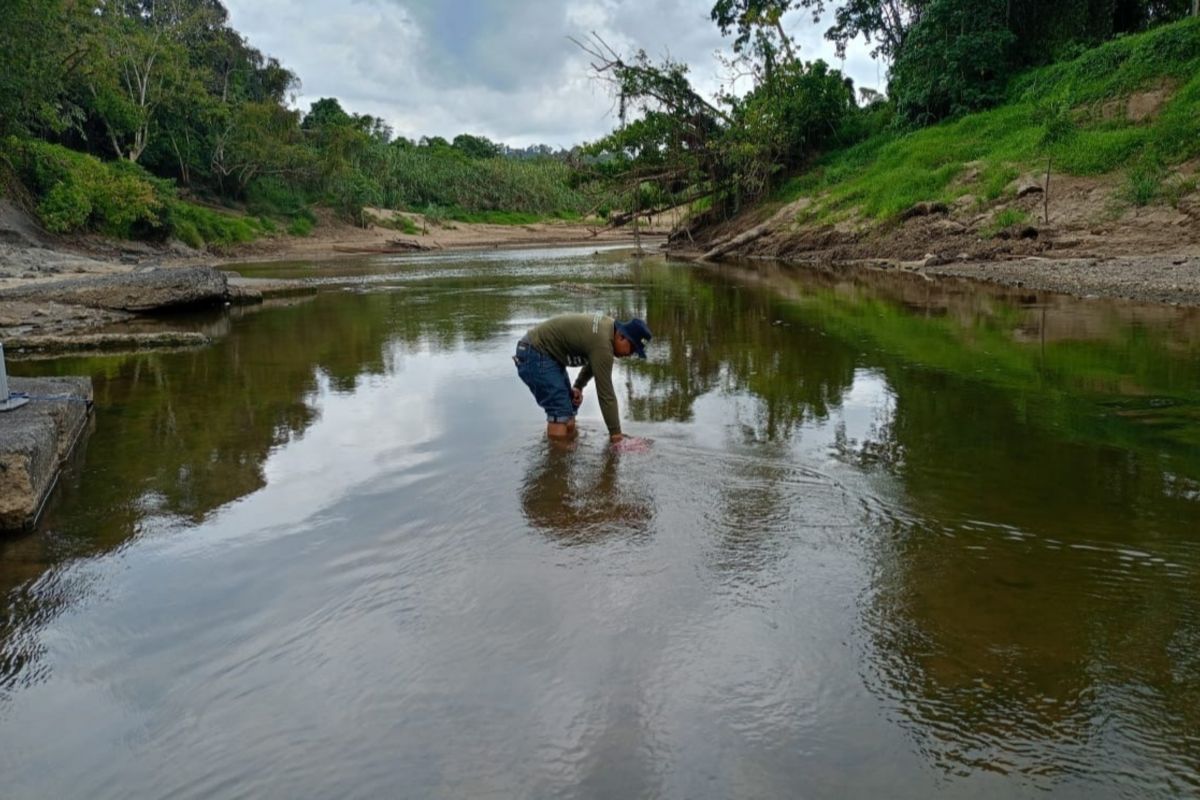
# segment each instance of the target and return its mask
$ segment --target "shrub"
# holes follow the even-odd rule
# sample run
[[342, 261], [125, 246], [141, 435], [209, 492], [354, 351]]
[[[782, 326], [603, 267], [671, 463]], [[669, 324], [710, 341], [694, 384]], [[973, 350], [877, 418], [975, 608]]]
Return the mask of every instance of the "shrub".
[[469, 159], [452, 150], [453, 156], [445, 155], [433, 148], [404, 148], [388, 146], [378, 168], [378, 197], [372, 192], [365, 198], [386, 207], [422, 210], [428, 207], [460, 210], [464, 212], [507, 211], [546, 215], [560, 210], [585, 211], [593, 204], [583, 192], [570, 186], [571, 168], [564, 163], [553, 159], [518, 160], [509, 158]]
[[289, 235], [301, 237], [307, 236], [312, 232], [314, 225], [312, 218], [300, 216], [294, 219], [288, 227], [287, 232]]
[[1022, 224], [1028, 220], [1028, 213], [1018, 208], [1008, 208], [1003, 210], [995, 216], [990, 224], [984, 228], [983, 233], [986, 237], [990, 238], [994, 237], [1003, 231], [1016, 225]]
[[63, 181], [54, 185], [38, 205], [37, 213], [47, 230], [57, 233], [63, 233], [83, 229], [92, 213], [92, 205], [88, 196], [82, 187], [72, 182]]
[[17, 175], [37, 200], [37, 213], [48, 230], [59, 233], [93, 230], [121, 238], [160, 238], [168, 232], [166, 221], [167, 204], [175, 194], [170, 183], [155, 178], [136, 165], [125, 162], [105, 163], [94, 157], [45, 142], [10, 137], [2, 143]]
[[246, 205], [249, 212], [261, 216], [270, 216], [290, 219], [302, 215], [311, 215], [306, 197], [299, 187], [286, 184], [274, 176], [255, 180], [248, 187], [246, 193]]
[[194, 249], [203, 249], [205, 243], [203, 238], [194, 224], [185, 220], [181, 220], [176, 223], [174, 232], [176, 237], [185, 244]]
[[170, 230], [183, 241], [194, 248], [198, 237], [201, 247], [205, 244], [221, 246], [252, 241], [262, 233], [262, 226], [256, 218], [236, 216], [216, 211], [193, 204], [177, 200], [169, 205]]
[[1134, 205], [1140, 207], [1148, 205], [1156, 200], [1162, 194], [1165, 169], [1159, 164], [1150, 159], [1145, 159], [1140, 163], [1134, 166], [1129, 172], [1123, 195], [1125, 199]]

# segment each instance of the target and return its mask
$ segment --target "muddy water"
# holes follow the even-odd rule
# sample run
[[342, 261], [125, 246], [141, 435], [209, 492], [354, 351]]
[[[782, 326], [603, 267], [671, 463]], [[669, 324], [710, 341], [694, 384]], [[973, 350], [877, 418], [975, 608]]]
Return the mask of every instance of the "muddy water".
[[[1000, 293], [906, 277], [829, 278], [633, 262], [618, 252], [544, 251], [348, 262], [332, 270], [350, 285], [254, 311], [194, 321], [220, 338], [202, 351], [13, 364], [14, 374], [91, 374], [97, 394], [96, 426], [37, 534], [0, 541], [0, 795], [6, 798], [423, 797], [1162, 797], [1200, 794], [1200, 318], [1193, 312]], [[645, 316], [656, 333], [648, 362], [621, 364], [616, 379], [627, 431], [653, 439], [648, 453], [609, 451], [594, 396], [587, 397], [575, 447], [548, 446], [539, 414], [508, 358], [518, 335], [552, 313], [598, 309]], [[246, 268], [264, 275], [314, 275], [312, 264]]]

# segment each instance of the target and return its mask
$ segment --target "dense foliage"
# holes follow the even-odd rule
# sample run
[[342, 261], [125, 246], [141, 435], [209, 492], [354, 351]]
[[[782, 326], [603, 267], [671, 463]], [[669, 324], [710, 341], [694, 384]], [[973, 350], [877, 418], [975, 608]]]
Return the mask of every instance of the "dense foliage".
[[[49, 230], [95, 230], [119, 236], [178, 237], [191, 244], [238, 241], [281, 225], [294, 234], [310, 229], [318, 203], [363, 224], [372, 205], [420, 211], [436, 217], [519, 220], [600, 212], [618, 224], [667, 208], [687, 206], [698, 223], [725, 218], [803, 172], [801, 183], [827, 180], [830, 171], [812, 167], [869, 158], [888, 164], [891, 142], [907, 132], [1005, 102], [1012, 103], [974, 126], [988, 129], [993, 147], [1023, 129], [1012, 153], [1050, 155], [1070, 171], [1089, 172], [1132, 163], [1139, 202], [1153, 196], [1162, 165], [1195, 154], [1197, 24], [1158, 27], [1196, 12], [1197, 0], [715, 0], [710, 17], [732, 40], [737, 69], [754, 83], [746, 93], [705, 98], [691, 86], [686, 65], [653, 62], [642, 52], [625, 59], [599, 38], [580, 43], [619, 101], [620, 125], [607, 137], [566, 154], [543, 146], [516, 151], [477, 135], [398, 139], [382, 120], [345, 110], [335, 98], [320, 99], [305, 112], [289, 108], [299, 78], [232, 30], [222, 0], [7, 0], [0, 35], [0, 176], [16, 176]], [[841, 49], [862, 36], [890, 63], [888, 96], [855, 88], [849, 79], [822, 61], [805, 60], [789, 31], [812, 20]], [[1170, 75], [1179, 97], [1152, 126], [1081, 121], [1079, 106]], [[950, 178], [936, 153], [929, 173], [918, 156], [890, 200], [867, 203], [869, 210], [891, 209], [915, 182], [934, 192]], [[1153, 29], [1153, 45], [1125, 44], [1124, 34]], [[237, 205], [252, 215], [233, 220], [212, 209]], [[996, 183], [1011, 167], [994, 166], [984, 179]]]
[[1021, 70], [1068, 57], [1118, 35], [1145, 30], [1160, 23], [1183, 19], [1196, 4], [1191, 0], [1061, 0], [1051, 3], [1037, 0], [743, 0], [716, 0], [711, 15], [724, 33], [736, 33], [735, 48], [769, 62], [794, 49], [781, 21], [788, 11], [811, 11], [815, 22], [829, 12], [833, 20], [825, 35], [844, 54], [848, 43], [861, 36], [873, 46], [873, 54], [891, 61], [889, 91], [902, 118], [922, 125], [964, 112], [988, 107], [998, 100], [1008, 79]]
[[[716, 0], [710, 14], [723, 33], [730, 35], [743, 72], [754, 77], [754, 87], [742, 97], [722, 96], [712, 106], [696, 96], [680, 64], [651, 64], [643, 52], [626, 61], [598, 39], [583, 46], [592, 57], [594, 73], [610, 82], [624, 115], [616, 132], [591, 146], [590, 153], [602, 157], [607, 174], [623, 178], [626, 198], [641, 211], [650, 198], [650, 211], [686, 203], [722, 218], [773, 188], [784, 177], [808, 170], [817, 156], [831, 152], [879, 158], [890, 136], [1002, 103], [1014, 78], [1034, 66], [1101, 51], [1105, 76], [1125, 75], [1125, 92], [1184, 64], [1183, 78], [1200, 48], [1193, 25], [1178, 26], [1150, 43], [1125, 48], [1089, 50], [1103, 41], [1187, 16], [1190, 0], [1066, 0], [1056, 3], [1021, 0]], [[864, 89], [858, 106], [852, 82], [821, 61], [803, 62], [787, 28], [797, 11], [810, 13], [815, 25], [828, 13], [833, 20], [825, 35], [843, 52], [850, 41], [861, 36], [874, 46], [874, 53], [890, 60], [888, 99]], [[1047, 98], [1022, 110], [1018, 127], [1027, 130], [1057, 123], [1062, 140], [1049, 136], [1019, 150], [1023, 158], [1060, 151], [1070, 170], [1081, 171], [1089, 133], [1076, 135], [1072, 104]], [[1160, 128], [1175, 131], [1161, 136], [1113, 123], [1122, 156], [1142, 153], [1149, 164], [1196, 151], [1189, 141], [1188, 89], [1178, 111], [1168, 111]], [[910, 174], [890, 187], [944, 186], [950, 177], [944, 161], [930, 173], [919, 156], [905, 168]], [[895, 203], [912, 193], [903, 189], [890, 200], [869, 204], [868, 213], [895, 213]], [[1112, 61], [1128, 50], [1130, 63], [1145, 66], [1140, 72]], [[988, 177], [993, 182], [1012, 168], [1008, 165]], [[1157, 136], [1156, 145], [1142, 152], [1140, 146]], [[630, 108], [640, 113], [632, 120], [624, 118]], [[1111, 169], [1114, 161], [1094, 154]]]
[[[517, 152], [479, 136], [463, 134], [449, 142], [437, 137], [414, 142], [394, 136], [381, 119], [345, 111], [335, 98], [320, 99], [305, 113], [288, 108], [299, 79], [278, 62], [253, 48], [230, 25], [221, 0], [7, 0], [0, 35], [0, 138], [0, 168], [22, 180], [47, 228], [54, 231], [95, 230], [118, 236], [161, 237], [173, 235], [192, 243], [238, 240], [280, 219], [295, 233], [311, 226], [311, 205], [329, 204], [349, 219], [363, 221], [364, 206], [383, 205], [455, 216], [514, 211], [530, 216], [579, 214], [598, 204], [589, 187], [575, 181], [563, 155], [543, 146]], [[212, 206], [242, 204], [262, 219], [238, 223], [236, 233], [213, 228], [214, 213], [194, 204], [185, 212], [179, 194]]]

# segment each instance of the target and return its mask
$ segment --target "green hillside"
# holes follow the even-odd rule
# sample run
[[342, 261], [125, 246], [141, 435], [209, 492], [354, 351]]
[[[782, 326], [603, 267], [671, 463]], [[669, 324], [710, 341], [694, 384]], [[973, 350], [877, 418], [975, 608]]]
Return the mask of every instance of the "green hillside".
[[1118, 199], [1134, 205], [1174, 201], [1196, 190], [1196, 178], [1175, 168], [1200, 154], [1200, 19], [1190, 19], [1141, 34], [1123, 37], [1088, 51], [1076, 59], [1027, 72], [1012, 81], [1003, 106], [911, 132], [883, 131], [849, 148], [826, 153], [813, 168], [786, 183], [775, 198], [784, 202], [810, 196], [815, 202], [805, 210], [803, 221], [830, 222], [853, 216], [886, 221], [921, 201], [953, 202], [964, 195], [974, 195], [981, 204], [1000, 199], [1018, 174], [1045, 171], [1048, 159], [1054, 172], [1087, 177], [1117, 172], [1123, 177]]

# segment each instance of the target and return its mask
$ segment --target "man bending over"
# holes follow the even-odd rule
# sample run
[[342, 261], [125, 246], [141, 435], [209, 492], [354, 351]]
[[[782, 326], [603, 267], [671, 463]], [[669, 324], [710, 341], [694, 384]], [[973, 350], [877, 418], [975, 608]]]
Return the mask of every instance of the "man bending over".
[[[621, 430], [617, 399], [612, 380], [614, 358], [623, 358], [635, 353], [645, 359], [644, 346], [651, 338], [651, 332], [643, 320], [635, 318], [623, 323], [597, 312], [593, 314], [568, 314], [554, 317], [532, 328], [519, 340], [514, 358], [519, 375], [547, 416], [547, 434], [554, 439], [574, 437], [576, 410], [582, 402], [584, 389], [594, 377], [602, 414], [612, 442], [619, 442], [624, 438]], [[567, 366], [582, 368], [572, 386], [566, 371]]]

